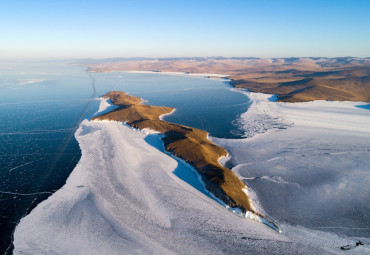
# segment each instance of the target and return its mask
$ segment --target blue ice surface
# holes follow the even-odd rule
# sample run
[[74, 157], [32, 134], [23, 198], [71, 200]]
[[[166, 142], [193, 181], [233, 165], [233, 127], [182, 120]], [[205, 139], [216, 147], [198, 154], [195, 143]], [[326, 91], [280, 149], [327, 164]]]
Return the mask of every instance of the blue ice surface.
[[370, 104], [365, 104], [367, 105], [356, 105], [355, 107], [363, 109], [370, 110]]
[[206, 190], [204, 185], [202, 181], [199, 178], [196, 172], [191, 169], [191, 166], [187, 164], [182, 160], [178, 158], [173, 156], [166, 151], [165, 151], [162, 140], [158, 134], [150, 134], [145, 137], [145, 141], [150, 145], [157, 149], [163, 153], [165, 153], [173, 158], [177, 161], [178, 165], [174, 171], [173, 172], [176, 176], [196, 189], [202, 193], [214, 199]]
[[271, 102], [276, 102], [278, 100], [278, 96], [276, 95], [272, 95], [269, 99], [268, 97], [268, 101]]

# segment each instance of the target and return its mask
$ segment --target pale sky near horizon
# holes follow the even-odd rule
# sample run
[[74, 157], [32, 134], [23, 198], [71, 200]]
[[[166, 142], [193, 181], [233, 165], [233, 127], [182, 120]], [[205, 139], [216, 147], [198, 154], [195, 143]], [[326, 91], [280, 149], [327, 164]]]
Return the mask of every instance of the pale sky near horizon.
[[262, 0], [258, 1], [240, 0], [209, 1], [205, 0], [152, 1], [146, 0], [102, 0], [78, 1], [68, 0], [58, 1], [36, 0], [32, 1], [22, 0], [2, 0], [0, 4], [0, 59], [23, 58], [91, 58], [128, 57], [182, 57], [205, 56], [246, 57], [292, 57], [313, 56], [333, 57], [342, 56], [370, 57], [370, 0], [349, 1], [345, 0]]

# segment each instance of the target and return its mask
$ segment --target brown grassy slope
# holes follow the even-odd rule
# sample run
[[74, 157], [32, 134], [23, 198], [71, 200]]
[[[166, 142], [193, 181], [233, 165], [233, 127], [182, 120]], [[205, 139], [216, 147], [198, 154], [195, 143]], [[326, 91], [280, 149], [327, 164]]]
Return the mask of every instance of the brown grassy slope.
[[112, 62], [88, 66], [90, 71], [117, 71], [121, 70], [128, 71], [133, 70], [144, 71], [181, 72], [200, 73], [229, 74], [233, 85], [240, 88], [246, 88], [252, 91], [278, 95], [279, 101], [292, 102], [297, 102], [319, 100], [358, 101], [370, 102], [370, 59], [366, 60], [362, 60], [353, 58], [334, 58], [330, 59], [322, 58], [289, 58], [285, 59], [201, 59], [149, 60]]
[[218, 161], [219, 158], [227, 155], [227, 151], [211, 142], [207, 137], [207, 132], [198, 129], [170, 123], [160, 120], [158, 116], [171, 112], [174, 108], [153, 106], [140, 104], [142, 99], [128, 95], [124, 92], [112, 91], [102, 97], [110, 99], [112, 103], [120, 107], [110, 112], [93, 118], [93, 120], [112, 120], [125, 122], [131, 126], [140, 129], [148, 128], [165, 134], [163, 139], [166, 150], [183, 159], [192, 165], [199, 172], [206, 186], [206, 188], [231, 207], [239, 207], [244, 210], [253, 211], [249, 198], [242, 190], [245, 186], [241, 180], [229, 169], [220, 165]]
[[242, 88], [246, 88], [252, 91], [273, 94], [277, 94], [279, 101], [292, 102], [301, 102], [317, 100], [346, 101], [357, 101], [370, 102], [370, 67], [353, 67], [355, 68], [338, 69], [327, 71], [316, 72], [291, 70], [284, 72], [272, 72], [264, 73], [259, 75], [255, 74], [248, 74], [231, 76], [232, 83], [235, 87]]

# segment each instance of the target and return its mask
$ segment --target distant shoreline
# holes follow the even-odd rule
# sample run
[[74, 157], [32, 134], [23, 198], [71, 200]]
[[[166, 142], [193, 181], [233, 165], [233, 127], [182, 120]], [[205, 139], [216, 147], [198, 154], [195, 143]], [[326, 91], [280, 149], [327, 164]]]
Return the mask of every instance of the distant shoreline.
[[331, 59], [323, 58], [299, 58], [277, 59], [229, 59], [213, 59], [191, 60], [187, 59], [169, 60], [142, 60], [132, 61], [110, 62], [97, 64], [85, 65], [90, 72], [105, 72], [122, 71], [136, 73], [154, 73], [174, 75], [180, 75], [203, 76], [209, 78], [215, 77], [225, 79], [229, 79], [232, 86], [236, 88], [243, 88], [253, 92], [277, 95], [277, 100], [281, 102], [305, 102], [318, 100], [339, 101], [358, 101], [370, 103], [370, 59], [346, 58], [335, 58]]
[[[202, 73], [177, 72], [175, 70], [174, 72], [166, 71], [149, 71], [151, 70], [145, 71], [135, 71], [117, 70], [111, 70], [107, 71], [101, 71], [102, 72], [106, 73], [117, 72], [129, 73], [148, 74], [159, 74], [177, 76], [189, 76], [194, 77], [207, 78], [211, 79], [214, 78], [218, 78], [232, 81], [228, 78], [232, 75], [224, 74]], [[97, 71], [92, 70], [88, 70], [88, 72], [96, 73], [100, 73], [100, 71]]]

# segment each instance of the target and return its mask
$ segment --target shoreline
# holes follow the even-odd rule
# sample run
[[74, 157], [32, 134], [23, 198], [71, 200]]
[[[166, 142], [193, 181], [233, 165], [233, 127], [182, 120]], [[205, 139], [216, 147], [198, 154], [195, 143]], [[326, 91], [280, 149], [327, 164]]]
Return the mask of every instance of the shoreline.
[[318, 101], [341, 102], [351, 102], [368, 104], [370, 103], [365, 101], [351, 100], [332, 100], [316, 99], [308, 101], [278, 101], [278, 95], [273, 93], [267, 93], [255, 91], [251, 89], [244, 87], [239, 87], [233, 82], [237, 81], [230, 77], [234, 75], [226, 74], [201, 73], [176, 72], [171, 72], [165, 71], [167, 72], [157, 71], [132, 71], [116, 70], [102, 71], [104, 72], [93, 71], [89, 70], [88, 72], [97, 73], [109, 73], [118, 72], [129, 73], [158, 74], [178, 76], [187, 76], [200, 78], [211, 79], [216, 79], [222, 81], [226, 81], [230, 84], [230, 88], [236, 90], [234, 91], [243, 93], [243, 91], [266, 95], [275, 96], [276, 103], [306, 103]]
[[235, 88], [231, 83], [232, 80], [229, 77], [232, 75], [224, 74], [203, 73], [199, 73], [179, 72], [172, 72], [152, 71], [128, 71], [120, 70], [100, 71], [96, 71], [88, 70], [88, 72], [95, 73], [112, 73], [116, 72], [119, 73], [119, 72], [123, 73], [144, 74], [151, 74], [166, 75], [171, 76], [188, 77], [199, 78], [208, 79], [212, 79], [221, 81], [225, 81], [229, 82], [232, 87]]
[[[119, 108], [111, 112], [94, 117], [92, 120], [111, 120], [124, 122], [133, 127], [142, 130], [146, 128], [160, 132], [165, 136], [162, 139], [165, 145], [166, 150], [190, 163], [202, 176], [203, 180], [206, 184], [207, 189], [213, 193], [231, 207], [240, 207], [241, 210], [251, 211], [255, 213], [250, 203], [249, 198], [240, 197], [242, 192], [236, 194], [237, 190], [233, 186], [244, 188], [239, 179], [235, 179], [234, 175], [231, 170], [221, 166], [218, 162], [219, 158], [228, 154], [223, 148], [217, 147], [208, 139], [208, 133], [204, 131], [171, 123], [161, 120], [160, 116], [173, 112], [174, 108], [169, 108], [146, 105], [141, 104], [142, 99], [128, 95], [123, 92], [111, 92], [101, 97], [109, 100]], [[190, 152], [189, 148], [195, 149], [198, 152]], [[228, 184], [229, 180], [232, 184]]]
[[171, 75], [188, 76], [193, 76], [197, 77], [198, 76], [203, 77], [215, 76], [213, 77], [225, 78], [230, 76], [232, 76], [228, 74], [224, 74], [204, 73], [194, 73], [186, 72], [182, 72], [158, 71], [154, 71], [146, 70], [148, 71], [130, 70], [109, 70], [101, 71], [87, 70], [88, 72], [95, 73], [108, 73], [117, 72], [132, 73], [155, 74]]
[[252, 93], [264, 95], [267, 95], [271, 97], [275, 97], [274, 102], [279, 103], [285, 103], [289, 104], [300, 103], [307, 103], [319, 101], [338, 102], [349, 102], [363, 104], [365, 104], [360, 107], [365, 107], [369, 105], [369, 102], [364, 101], [348, 100], [331, 100], [317, 99], [309, 101], [296, 101], [292, 102], [288, 101], [278, 101], [277, 94], [271, 93], [267, 93], [255, 91], [244, 87], [238, 87], [231, 82], [236, 81], [230, 77], [234, 76], [230, 74], [224, 74], [202, 73], [176, 72], [163, 71], [139, 71], [111, 70], [103, 71], [101, 72], [88, 70], [88, 72], [95, 73], [107, 73], [118, 72], [129, 73], [158, 74], [178, 76], [188, 76], [192, 77], [209, 79], [213, 79], [212, 76], [214, 76], [221, 81], [229, 82], [230, 88], [239, 93], [245, 94], [245, 93]]
[[344, 64], [339, 58], [327, 59], [300, 58], [294, 59], [267, 59], [234, 59], [230, 58], [220, 59], [203, 59], [198, 61], [178, 58], [173, 60], [156, 60], [104, 62], [99, 64], [85, 64], [89, 71], [104, 72], [117, 71], [144, 72], [151, 72], [184, 75], [184, 74], [205, 76], [212, 77], [216, 76], [221, 79], [227, 77], [235, 88], [244, 88], [254, 92], [278, 95], [277, 96], [278, 101], [285, 102], [304, 102], [318, 100], [343, 101], [361, 101], [370, 103], [370, 67], [370, 61], [359, 63], [353, 59]]
[[[189, 161], [189, 160], [177, 155], [170, 151], [166, 150], [166, 146], [163, 140], [165, 138], [165, 134], [162, 133], [151, 128], [145, 128], [141, 129], [131, 125], [126, 122], [122, 122], [118, 121], [124, 125], [139, 132], [146, 134], [157, 134], [161, 137], [162, 141], [162, 152], [174, 158], [175, 160], [180, 161], [189, 166], [189, 169], [195, 173], [202, 184], [204, 193], [216, 201], [226, 209], [239, 217], [257, 221], [257, 222], [262, 223], [276, 231], [280, 233], [282, 232], [279, 226], [271, 219], [267, 218], [262, 214], [257, 211], [252, 203], [250, 204], [251, 210], [244, 211], [241, 208], [229, 206], [225, 201], [215, 195], [211, 190], [207, 189], [202, 176], [196, 168]], [[114, 105], [109, 98], [104, 96], [99, 99], [102, 100], [102, 104], [107, 105], [107, 109], [111, 109], [113, 111], [121, 106]], [[99, 119], [99, 116], [109, 113], [106, 109], [99, 114], [94, 116], [92, 121], [107, 122], [114, 121], [116, 120], [111, 120]], [[246, 187], [242, 188], [242, 190], [249, 199], [250, 202], [252, 202], [249, 196], [250, 189]], [[171, 112], [160, 115], [159, 119], [163, 121], [164, 116], [172, 114], [177, 109], [173, 108]], [[217, 160], [221, 166], [226, 167], [220, 163], [220, 160], [225, 157], [229, 157], [229, 154], [220, 156]], [[210, 142], [212, 141], [207, 134], [207, 138]], [[140, 98], [142, 103], [144, 101]], [[116, 108], [112, 108], [113, 105]], [[252, 191], [253, 195], [255, 193]]]

